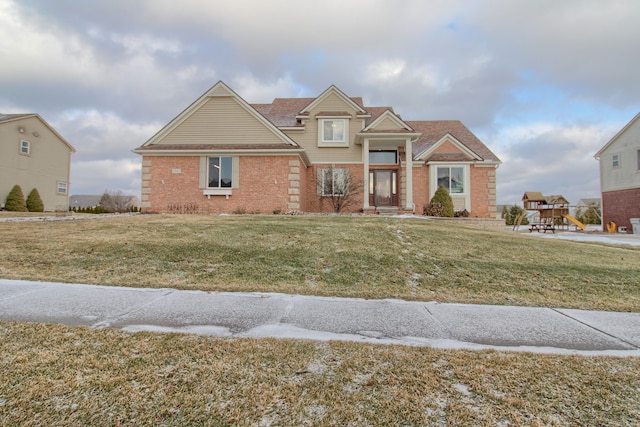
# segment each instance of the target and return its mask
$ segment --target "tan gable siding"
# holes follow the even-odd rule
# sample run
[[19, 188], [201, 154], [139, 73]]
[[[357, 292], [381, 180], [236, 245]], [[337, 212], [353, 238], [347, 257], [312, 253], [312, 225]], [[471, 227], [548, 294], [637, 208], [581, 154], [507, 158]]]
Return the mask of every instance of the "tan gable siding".
[[390, 118], [386, 117], [378, 124], [373, 128], [377, 131], [386, 130], [393, 130], [404, 129], [404, 128], [400, 126]]
[[[291, 138], [303, 147], [312, 163], [362, 163], [362, 146], [354, 144], [356, 133], [362, 130], [363, 126], [363, 120], [355, 118], [356, 110], [347, 104], [335, 94], [331, 94], [316, 106], [310, 113], [309, 120], [305, 122], [305, 130], [303, 133], [299, 132], [284, 132]], [[318, 121], [315, 116], [321, 112], [347, 112], [353, 115], [349, 122], [349, 147], [318, 147]]]
[[231, 97], [213, 97], [161, 140], [158, 144], [281, 144], [282, 140], [240, 105]]
[[311, 111], [311, 117], [312, 117], [319, 112], [326, 111], [346, 111], [353, 114], [357, 111], [347, 104], [338, 96], [334, 93], [331, 93], [324, 99], [314, 107], [313, 111]]

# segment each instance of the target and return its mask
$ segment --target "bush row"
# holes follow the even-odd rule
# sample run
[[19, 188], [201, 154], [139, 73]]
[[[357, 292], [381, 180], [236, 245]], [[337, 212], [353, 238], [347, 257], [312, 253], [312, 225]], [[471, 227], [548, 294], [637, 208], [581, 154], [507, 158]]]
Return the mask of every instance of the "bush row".
[[30, 192], [25, 200], [24, 194], [21, 187], [18, 185], [14, 185], [14, 186], [7, 196], [5, 203], [5, 210], [17, 212], [44, 212], [44, 205], [37, 189], [33, 188]]

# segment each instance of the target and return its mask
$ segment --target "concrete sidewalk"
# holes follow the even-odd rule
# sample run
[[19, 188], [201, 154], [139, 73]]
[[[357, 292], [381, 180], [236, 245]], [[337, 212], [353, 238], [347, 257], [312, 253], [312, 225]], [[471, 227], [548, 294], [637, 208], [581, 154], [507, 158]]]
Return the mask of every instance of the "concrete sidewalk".
[[624, 313], [562, 309], [411, 302], [396, 300], [372, 300], [305, 296], [265, 293], [233, 293], [134, 288], [5, 280], [0, 279], [0, 320], [57, 323], [69, 325], [84, 325], [96, 328], [109, 327], [133, 331], [182, 332], [216, 336], [297, 338], [321, 340], [345, 340], [361, 342], [423, 346], [438, 348], [496, 349], [545, 353], [600, 355], [640, 356], [640, 313]]

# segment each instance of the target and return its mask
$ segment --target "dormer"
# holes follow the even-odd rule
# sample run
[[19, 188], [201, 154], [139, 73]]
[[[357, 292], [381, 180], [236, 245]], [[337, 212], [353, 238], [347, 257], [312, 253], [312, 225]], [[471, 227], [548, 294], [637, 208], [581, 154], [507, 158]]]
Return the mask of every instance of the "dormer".
[[350, 129], [355, 125], [353, 119], [363, 119], [369, 116], [366, 110], [357, 102], [343, 93], [336, 86], [332, 85], [320, 95], [299, 112], [296, 118], [302, 121], [306, 119], [312, 120], [316, 119], [318, 132], [317, 141], [318, 147], [348, 147], [350, 144]]

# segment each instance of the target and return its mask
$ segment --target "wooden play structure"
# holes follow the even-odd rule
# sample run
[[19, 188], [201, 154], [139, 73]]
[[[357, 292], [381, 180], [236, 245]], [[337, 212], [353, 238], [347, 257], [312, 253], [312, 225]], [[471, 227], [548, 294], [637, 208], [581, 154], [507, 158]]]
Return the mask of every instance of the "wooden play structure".
[[569, 214], [569, 202], [561, 195], [544, 196], [541, 192], [526, 192], [522, 198], [524, 211], [538, 211], [536, 220], [531, 221], [529, 231], [545, 232], [549, 231], [553, 232], [557, 229], [568, 229], [570, 222], [578, 228], [585, 229], [585, 225]]

